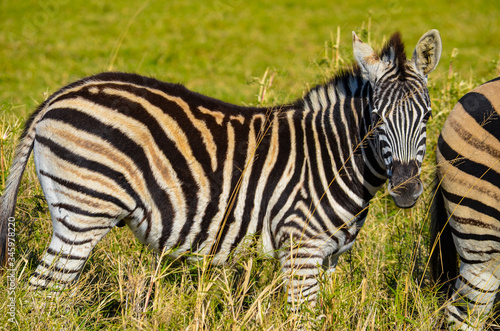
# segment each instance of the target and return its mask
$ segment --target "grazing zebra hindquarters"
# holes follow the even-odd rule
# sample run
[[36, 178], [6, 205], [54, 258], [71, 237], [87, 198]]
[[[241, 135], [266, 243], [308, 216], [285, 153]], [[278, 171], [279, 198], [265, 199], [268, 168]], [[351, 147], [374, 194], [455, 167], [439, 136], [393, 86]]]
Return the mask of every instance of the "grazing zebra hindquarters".
[[233, 249], [237, 249], [248, 234], [261, 234], [264, 250], [278, 256], [288, 280], [288, 302], [315, 302], [318, 289], [316, 277], [322, 264], [333, 270], [339, 255], [351, 247], [366, 217], [369, 201], [389, 177], [390, 193], [399, 207], [412, 207], [422, 190], [419, 174], [425, 152], [426, 122], [430, 113], [430, 101], [426, 85], [428, 75], [438, 63], [441, 51], [441, 40], [437, 30], [431, 30], [420, 38], [411, 60], [407, 60], [399, 33], [394, 34], [379, 55], [353, 33], [353, 50], [359, 66], [339, 74], [326, 84], [314, 88], [294, 104], [269, 108], [238, 107], [194, 93], [181, 86], [131, 74], [105, 73], [84, 79], [61, 89], [44, 102], [28, 121], [9, 175], [1, 204], [0, 225], [4, 236], [6, 219], [13, 215], [17, 191], [21, 177], [32, 147], [38, 176], [49, 206], [53, 224], [52, 241], [30, 281], [32, 288], [62, 288], [75, 279], [93, 247], [113, 227], [124, 222], [145, 245], [157, 251], [173, 249], [173, 255], [191, 252], [210, 255], [215, 263], [224, 263]]
[[[452, 303], [447, 306], [447, 313], [450, 327], [466, 330], [474, 330], [481, 329], [481, 319], [490, 311], [500, 284], [500, 78], [496, 78], [465, 94], [450, 113], [443, 127], [438, 143], [436, 155], [438, 184], [431, 219], [431, 246], [435, 242], [431, 258], [431, 266], [434, 279], [441, 283], [454, 281]], [[461, 263], [458, 271], [458, 259]]]

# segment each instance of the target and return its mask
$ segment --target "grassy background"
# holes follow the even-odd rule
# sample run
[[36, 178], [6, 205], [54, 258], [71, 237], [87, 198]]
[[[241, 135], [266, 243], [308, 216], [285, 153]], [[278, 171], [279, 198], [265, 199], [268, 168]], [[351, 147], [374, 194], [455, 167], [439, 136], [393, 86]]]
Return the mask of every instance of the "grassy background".
[[322, 70], [316, 66], [324, 60], [325, 44], [336, 38], [337, 28], [340, 27], [340, 45], [342, 58], [351, 59], [351, 30], [359, 32], [371, 22], [371, 38], [380, 43], [398, 29], [407, 41], [407, 52], [411, 52], [419, 37], [431, 27], [441, 31], [444, 46], [443, 59], [434, 80], [446, 73], [452, 50], [456, 48], [460, 51], [454, 65], [464, 78], [490, 76], [499, 59], [497, 43], [500, 32], [497, 22], [500, 9], [487, 1], [457, 1], [450, 7], [443, 1], [377, 1], [372, 3], [358, 0], [337, 2], [313, 0], [307, 2], [279, 0], [270, 4], [264, 1], [223, 0], [209, 1], [153, 1], [131, 5], [126, 1], [107, 2], [94, 0], [84, 1], [50, 0], [43, 2], [2, 0], [0, 10], [0, 81], [1, 85], [0, 98], [4, 104], [13, 105], [15, 113], [25, 116], [49, 93], [74, 80], [109, 69], [138, 72], [169, 81], [180, 82], [197, 91], [234, 103], [254, 103], [258, 89], [253, 83], [255, 77], [261, 77], [268, 66], [277, 71], [275, 90], [279, 95], [278, 102], [286, 102], [300, 96], [307, 85], [322, 81]]
[[[351, 30], [355, 31], [377, 48], [396, 30], [402, 31], [409, 57], [420, 35], [433, 27], [440, 31], [444, 46], [440, 65], [430, 76], [429, 85], [435, 113], [428, 130], [429, 155], [424, 166], [424, 181], [431, 184], [433, 167], [432, 162], [436, 139], [446, 115], [460, 96], [474, 86], [499, 75], [500, 8], [490, 1], [455, 1], [451, 7], [444, 1], [298, 1], [277, 0], [272, 2], [235, 0], [199, 1], [151, 1], [143, 3], [53, 0], [42, 2], [1, 0], [0, 5], [0, 55], [1, 187], [24, 121], [38, 104], [63, 85], [80, 78], [107, 70], [136, 72], [168, 81], [179, 82], [196, 91], [230, 102], [249, 105], [286, 103], [298, 98], [311, 86], [324, 82], [338, 67], [351, 63]], [[50, 237], [51, 227], [47, 210], [33, 167], [30, 162], [20, 191], [17, 212], [17, 240], [18, 286], [16, 290], [18, 327], [8, 323], [8, 315], [0, 316], [0, 327], [37, 330], [158, 329], [287, 330], [297, 328], [335, 330], [433, 330], [440, 326], [442, 302], [426, 276], [427, 242], [427, 192], [414, 210], [397, 210], [384, 191], [374, 199], [366, 224], [352, 251], [342, 258], [336, 274], [323, 280], [324, 292], [318, 308], [300, 315], [287, 314], [284, 306], [279, 267], [276, 261], [261, 259], [257, 252], [250, 252], [232, 265], [224, 268], [209, 268], [205, 265], [191, 265], [165, 260], [156, 268], [155, 255], [145, 252], [127, 229], [115, 229], [97, 246], [74, 292], [42, 308], [43, 299], [26, 291], [24, 285]], [[0, 306], [7, 303], [7, 292], [1, 290]], [[5, 275], [0, 277], [0, 289], [6, 285]], [[260, 98], [263, 85], [268, 89], [264, 98]]]

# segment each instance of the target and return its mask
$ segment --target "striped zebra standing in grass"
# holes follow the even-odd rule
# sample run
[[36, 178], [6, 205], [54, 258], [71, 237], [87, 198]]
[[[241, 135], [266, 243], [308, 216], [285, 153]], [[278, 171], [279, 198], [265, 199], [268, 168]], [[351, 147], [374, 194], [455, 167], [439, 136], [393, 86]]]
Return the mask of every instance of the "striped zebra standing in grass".
[[[450, 327], [465, 330], [477, 330], [482, 328], [482, 318], [490, 312], [500, 284], [500, 77], [496, 79], [482, 85], [463, 96], [451, 112], [440, 134], [436, 155], [439, 185], [433, 202], [431, 228], [431, 244], [435, 243], [431, 257], [432, 274], [435, 280], [441, 283], [454, 281], [451, 303], [446, 307]], [[459, 258], [460, 270], [457, 264]]]
[[173, 257], [188, 252], [211, 256], [213, 263], [223, 263], [248, 235], [256, 233], [262, 237], [264, 251], [279, 257], [287, 279], [288, 301], [295, 304], [307, 301], [314, 305], [318, 290], [317, 277], [321, 264], [333, 272], [339, 255], [351, 247], [367, 215], [369, 201], [389, 177], [389, 191], [399, 207], [412, 207], [421, 193], [420, 168], [425, 152], [426, 122], [430, 114], [430, 101], [426, 84], [428, 75], [438, 63], [441, 51], [439, 32], [432, 30], [422, 36], [411, 59], [407, 60], [399, 33], [394, 34], [381, 53], [377, 54], [353, 33], [354, 54], [359, 66], [339, 74], [326, 84], [313, 88], [305, 97], [290, 105], [267, 108], [238, 107], [194, 93], [181, 86], [131, 74], [105, 73], [84, 79], [63, 88], [46, 100], [28, 120], [11, 169], [1, 204], [2, 257], [5, 255], [6, 220], [13, 215], [18, 187], [30, 153], [33, 148], [37, 173], [49, 207], [53, 224], [53, 235], [50, 245], [30, 280], [31, 287], [61, 289], [76, 278], [94, 246], [112, 227], [127, 224], [141, 242], [156, 251], [171, 250]]

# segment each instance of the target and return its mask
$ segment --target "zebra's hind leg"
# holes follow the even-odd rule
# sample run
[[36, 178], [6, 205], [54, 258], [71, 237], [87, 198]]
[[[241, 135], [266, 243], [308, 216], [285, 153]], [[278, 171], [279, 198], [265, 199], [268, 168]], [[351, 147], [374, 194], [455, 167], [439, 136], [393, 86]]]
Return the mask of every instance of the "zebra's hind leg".
[[500, 283], [500, 265], [496, 259], [491, 259], [486, 262], [470, 264], [462, 261], [460, 269], [460, 274], [454, 284], [454, 292], [451, 299], [451, 303], [447, 307], [448, 323], [451, 330], [481, 330], [485, 321], [492, 308]]
[[[31, 288], [47, 288], [56, 292], [63, 290], [78, 277], [90, 253], [97, 243], [119, 222], [130, 215], [131, 211], [126, 202], [132, 201], [127, 194], [122, 194], [126, 176], [121, 171], [127, 167], [118, 163], [105, 147], [98, 144], [82, 131], [73, 132], [59, 121], [42, 121], [38, 126], [33, 149], [34, 159], [38, 177], [48, 205], [53, 225], [53, 235], [49, 246], [36, 270], [32, 275], [29, 282]], [[111, 163], [117, 170], [107, 167]]]
[[78, 277], [89, 255], [94, 247], [110, 230], [117, 222], [100, 218], [94, 218], [91, 223], [88, 216], [84, 217], [60, 208], [57, 210], [51, 210], [53, 222], [53, 235], [50, 244], [35, 271], [31, 276], [29, 283], [31, 289], [48, 289], [57, 293], [64, 289]]

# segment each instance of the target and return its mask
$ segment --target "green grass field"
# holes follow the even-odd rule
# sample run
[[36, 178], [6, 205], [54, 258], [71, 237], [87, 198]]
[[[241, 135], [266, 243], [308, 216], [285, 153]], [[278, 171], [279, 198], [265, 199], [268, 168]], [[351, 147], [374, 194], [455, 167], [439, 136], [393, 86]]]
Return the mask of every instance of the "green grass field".
[[40, 102], [64, 85], [85, 76], [108, 70], [134, 72], [185, 85], [192, 90], [233, 103], [249, 105], [266, 105], [291, 102], [311, 87], [328, 79], [337, 69], [352, 61], [351, 34], [353, 30], [378, 49], [396, 29], [402, 32], [409, 57], [420, 35], [433, 27], [440, 31], [444, 46], [440, 65], [428, 78], [434, 115], [428, 126], [428, 153], [422, 179], [428, 185], [421, 201], [412, 210], [398, 210], [384, 190], [373, 199], [368, 218], [351, 252], [343, 256], [334, 276], [322, 279], [323, 291], [318, 307], [300, 314], [289, 314], [286, 307], [278, 261], [263, 259], [258, 252], [250, 251], [228, 267], [209, 268], [204, 261], [195, 266], [164, 258], [158, 265], [155, 255], [146, 251], [126, 228], [115, 228], [96, 248], [86, 265], [80, 280], [73, 290], [56, 300], [26, 291], [25, 286], [51, 236], [51, 225], [47, 207], [31, 161], [28, 166], [19, 193], [16, 217], [16, 288], [13, 294], [7, 291], [7, 274], [0, 275], [0, 310], [5, 312], [10, 298], [15, 295], [17, 324], [9, 323], [10, 315], [0, 314], [0, 327], [16, 330], [290, 330], [435, 330], [441, 325], [443, 301], [428, 277], [427, 260], [428, 254], [427, 213], [434, 166], [433, 159], [437, 136], [446, 116], [460, 96], [472, 88], [500, 74], [499, 26], [500, 7], [490, 1], [455, 1], [451, 7], [444, 1], [350, 1], [338, 2], [313, 0], [306, 2], [279, 0], [273, 2], [233, 0], [165, 2], [159, 0], [133, 4], [123, 0], [115, 2], [52, 0], [44, 2], [2, 0], [0, 4], [0, 160], [2, 189], [24, 121]]

